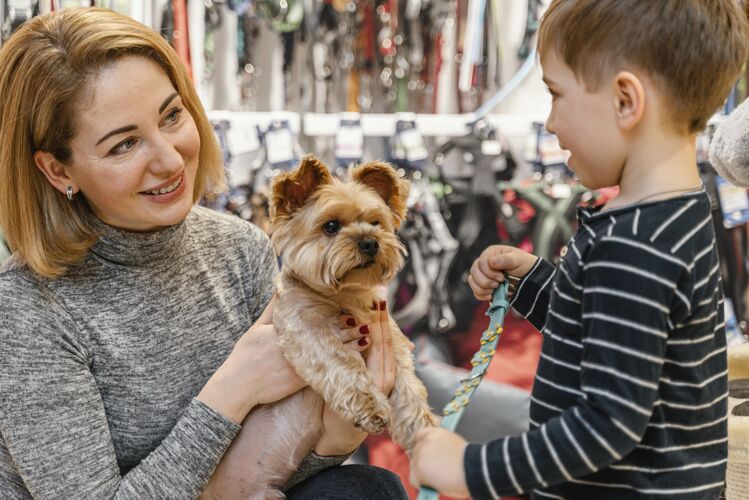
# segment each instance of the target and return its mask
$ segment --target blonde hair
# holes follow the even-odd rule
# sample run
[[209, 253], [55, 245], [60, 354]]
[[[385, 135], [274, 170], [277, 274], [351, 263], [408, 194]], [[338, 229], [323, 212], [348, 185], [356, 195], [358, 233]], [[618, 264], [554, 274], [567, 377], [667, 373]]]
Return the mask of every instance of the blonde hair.
[[647, 73], [669, 102], [673, 118], [691, 134], [705, 129], [708, 119], [720, 108], [748, 58], [749, 24], [739, 0], [554, 0], [543, 17], [539, 30], [538, 49], [542, 56], [550, 49], [555, 51], [590, 90], [597, 90], [605, 78], [625, 63]]
[[125, 56], [141, 56], [156, 62], [168, 76], [196, 124], [201, 142], [193, 199], [196, 203], [203, 195], [210, 196], [224, 189], [224, 173], [220, 148], [191, 81], [176, 53], [158, 33], [128, 17], [105, 9], [87, 8], [62, 10], [28, 20], [0, 49], [0, 227], [15, 258], [41, 276], [53, 278], [62, 275], [68, 267], [82, 260], [97, 237], [91, 223], [93, 216], [84, 199], [79, 196], [72, 202], [50, 184], [34, 163], [34, 151], [46, 151], [64, 164], [71, 160], [70, 143], [76, 133], [75, 117], [88, 86], [101, 70]]

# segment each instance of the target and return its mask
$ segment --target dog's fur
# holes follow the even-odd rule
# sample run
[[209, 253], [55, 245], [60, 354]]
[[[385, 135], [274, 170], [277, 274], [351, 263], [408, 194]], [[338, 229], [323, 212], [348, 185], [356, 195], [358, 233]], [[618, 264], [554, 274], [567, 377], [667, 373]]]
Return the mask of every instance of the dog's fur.
[[723, 121], [717, 127], [711, 142], [709, 154], [711, 163], [718, 173], [734, 185], [742, 187], [749, 187], [749, 98], [739, 106]]
[[[393, 278], [402, 266], [404, 248], [395, 233], [405, 217], [408, 186], [387, 163], [371, 162], [351, 170], [352, 181], [344, 183], [331, 177], [327, 168], [312, 156], [304, 158], [298, 169], [280, 176], [274, 182], [271, 201], [272, 243], [283, 259], [283, 268], [275, 283], [279, 299], [274, 311], [274, 321], [285, 356], [309, 387], [277, 403], [260, 407], [251, 411], [204, 493], [204, 498], [283, 498], [280, 488], [285, 484], [321, 435], [323, 400], [342, 417], [368, 433], [378, 433], [389, 427], [393, 439], [409, 452], [415, 432], [438, 423], [428, 406], [425, 387], [415, 376], [408, 340], [391, 319], [392, 343], [397, 369], [394, 388], [388, 397], [377, 389], [360, 353], [342, 346], [337, 318], [344, 313], [357, 317], [361, 322], [372, 324], [376, 317], [370, 306], [380, 299], [375, 290]], [[359, 246], [361, 240], [374, 240], [380, 248], [374, 256], [367, 255]], [[325, 227], [329, 221], [338, 221], [341, 230], [334, 234], [326, 234]]]

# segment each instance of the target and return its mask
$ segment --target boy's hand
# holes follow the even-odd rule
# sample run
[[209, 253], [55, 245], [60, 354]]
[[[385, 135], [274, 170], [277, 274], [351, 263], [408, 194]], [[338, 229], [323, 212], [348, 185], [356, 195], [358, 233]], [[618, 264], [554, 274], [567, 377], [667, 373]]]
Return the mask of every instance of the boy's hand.
[[472, 265], [468, 279], [468, 283], [477, 299], [482, 300], [491, 300], [494, 291], [505, 278], [505, 273], [518, 278], [524, 277], [532, 268], [537, 261], [538, 257], [513, 247], [501, 245], [487, 247]]
[[414, 439], [414, 445], [410, 463], [410, 483], [417, 488], [428, 486], [445, 495], [456, 498], [469, 498], [470, 494], [466, 482], [463, 463], [465, 450], [467, 443], [463, 438], [443, 428], [429, 428], [418, 432]]

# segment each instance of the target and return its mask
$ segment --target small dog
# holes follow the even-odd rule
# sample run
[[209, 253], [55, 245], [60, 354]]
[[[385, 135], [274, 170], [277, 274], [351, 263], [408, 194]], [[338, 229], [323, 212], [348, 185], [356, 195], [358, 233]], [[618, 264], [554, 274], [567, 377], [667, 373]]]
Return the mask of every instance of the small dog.
[[377, 389], [360, 353], [343, 347], [339, 334], [338, 317], [345, 312], [367, 323], [375, 318], [371, 305], [380, 299], [374, 290], [392, 279], [402, 266], [405, 249], [395, 233], [405, 217], [409, 183], [399, 178], [391, 165], [379, 162], [371, 162], [351, 170], [352, 181], [344, 183], [331, 177], [326, 166], [312, 156], [307, 156], [296, 170], [280, 176], [274, 181], [271, 199], [271, 239], [277, 252], [283, 257], [283, 269], [275, 281], [279, 299], [274, 311], [274, 323], [286, 358], [308, 385], [305, 389], [274, 404], [261, 406], [250, 413], [205, 491], [203, 498], [286, 498], [280, 490], [321, 436], [323, 402], [345, 419], [368, 433], [378, 433], [389, 427], [393, 439], [409, 452], [413, 436], [421, 429], [438, 423], [427, 402], [426, 390], [415, 374], [408, 340], [391, 318], [392, 342], [397, 369], [394, 387], [389, 397]]

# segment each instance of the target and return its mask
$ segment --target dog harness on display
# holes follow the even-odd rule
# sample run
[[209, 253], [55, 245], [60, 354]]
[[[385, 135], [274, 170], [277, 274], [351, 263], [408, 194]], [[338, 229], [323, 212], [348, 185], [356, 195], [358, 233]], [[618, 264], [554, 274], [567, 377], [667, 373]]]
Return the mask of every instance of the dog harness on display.
[[[454, 432], [473, 394], [486, 374], [491, 360], [495, 353], [498, 342], [503, 330], [503, 325], [505, 317], [510, 308], [510, 301], [514, 295], [519, 280], [510, 276], [496, 289], [486, 314], [491, 318], [489, 326], [482, 336], [480, 342], [481, 346], [474, 356], [471, 362], [473, 368], [469, 376], [463, 380], [454, 397], [444, 408], [444, 417], [441, 423], [441, 427]], [[438, 492], [425, 486], [421, 488], [417, 500], [436, 500], [439, 496]]]

